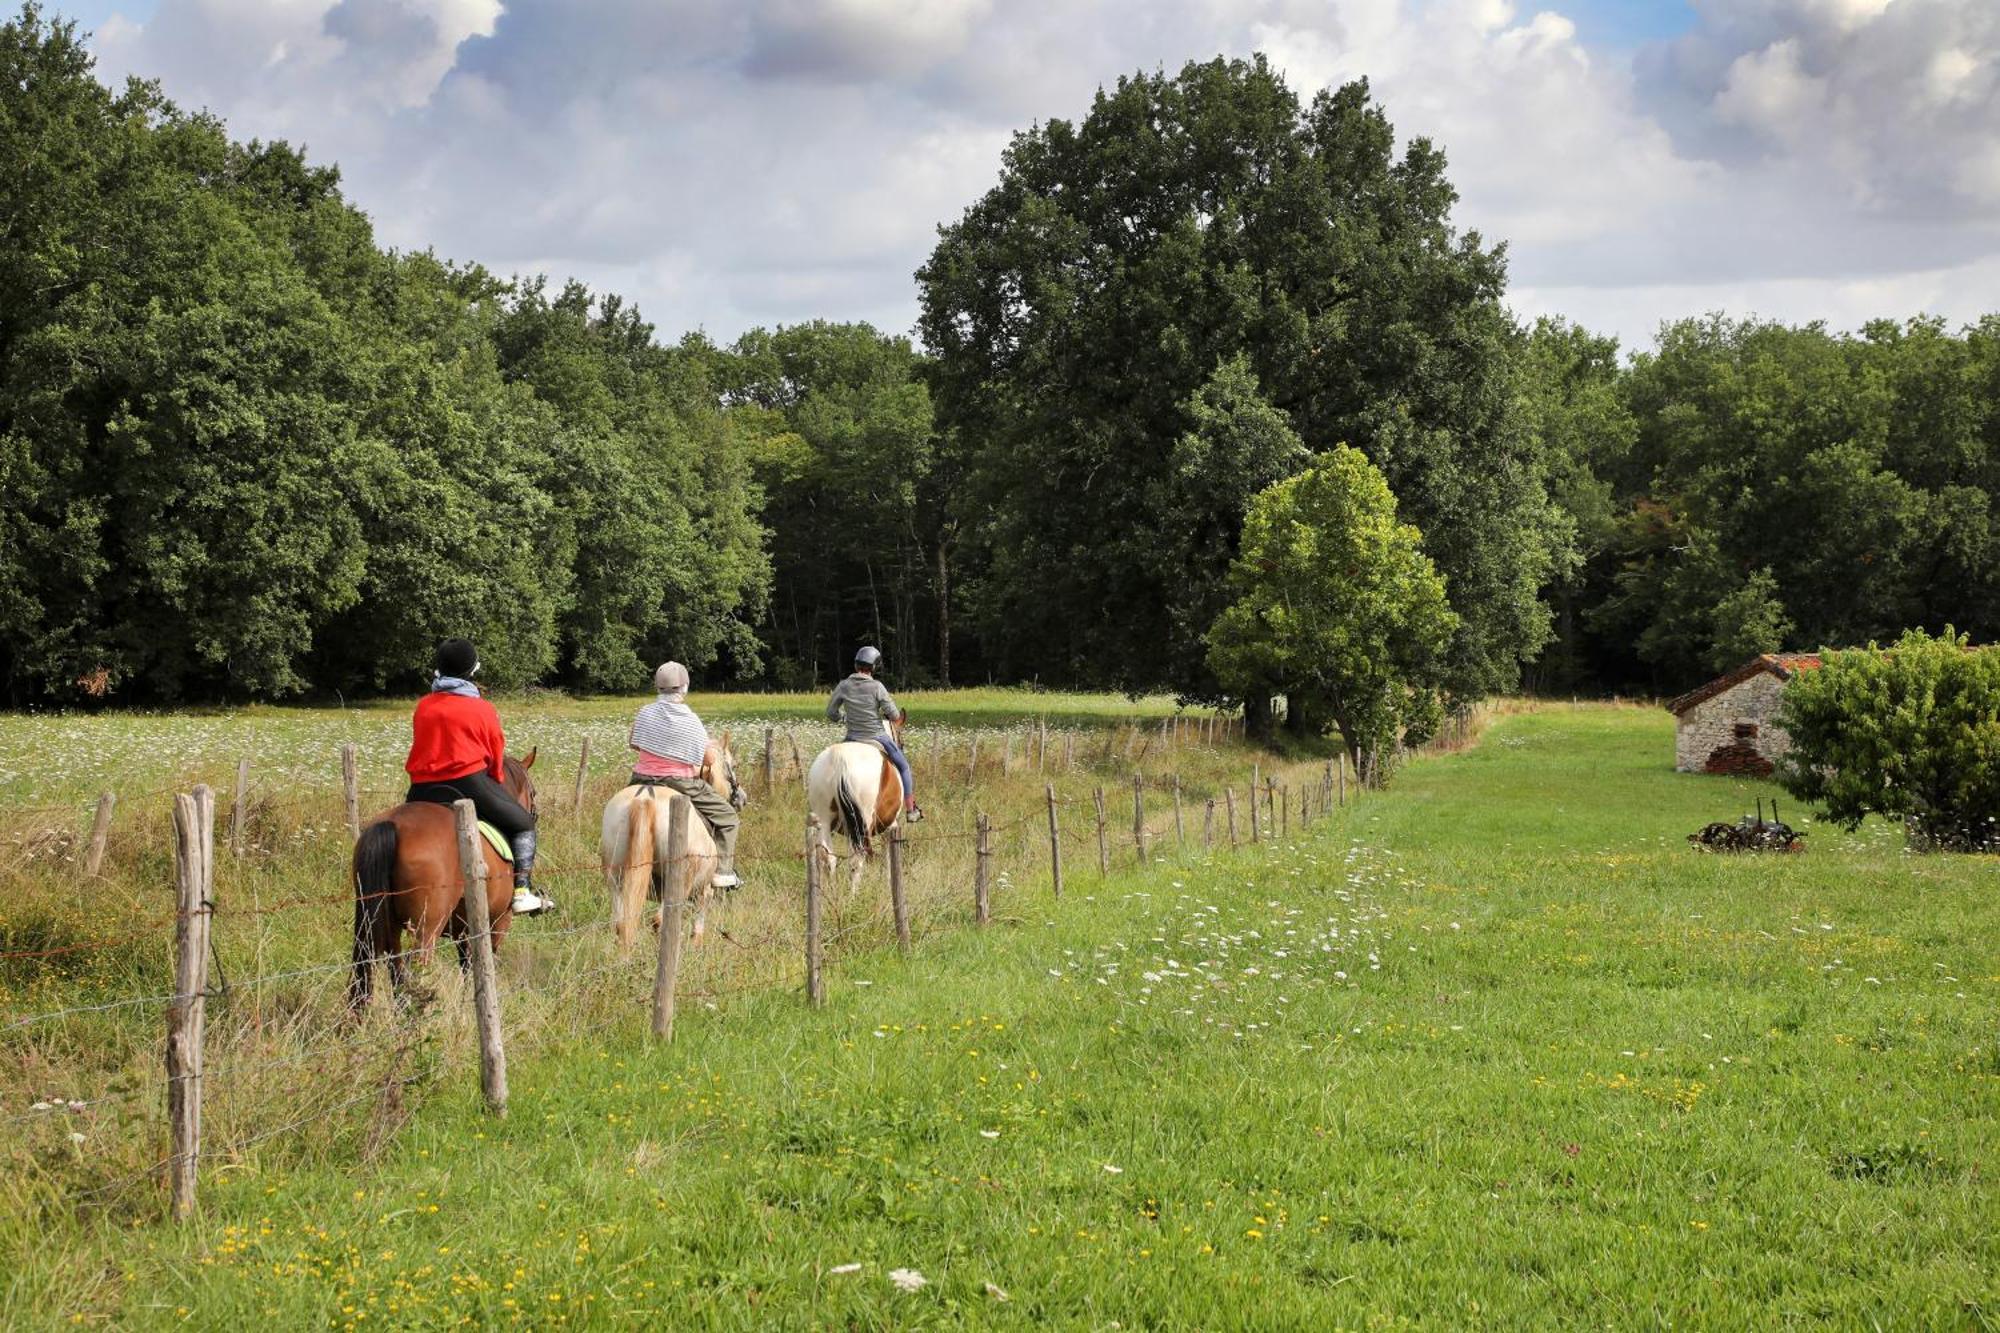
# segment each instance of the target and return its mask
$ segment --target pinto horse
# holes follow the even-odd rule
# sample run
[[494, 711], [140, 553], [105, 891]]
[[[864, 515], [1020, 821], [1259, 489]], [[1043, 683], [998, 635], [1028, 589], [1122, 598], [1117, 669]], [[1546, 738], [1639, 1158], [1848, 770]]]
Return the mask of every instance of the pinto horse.
[[849, 842], [850, 894], [858, 888], [866, 857], [872, 854], [874, 839], [890, 832], [902, 818], [905, 794], [899, 772], [881, 747], [869, 742], [840, 742], [826, 748], [814, 759], [807, 776], [808, 810], [819, 819], [813, 854], [822, 857], [829, 874], [836, 859], [830, 838], [838, 830]]
[[[636, 782], [618, 791], [607, 804], [601, 820], [600, 851], [606, 875], [614, 931], [621, 945], [629, 945], [636, 933], [642, 904], [647, 898], [662, 899], [668, 879], [669, 803], [675, 792]], [[718, 863], [714, 836], [700, 814], [690, 808], [684, 867], [680, 887], [684, 899], [695, 903], [690, 943], [698, 946], [705, 938], [706, 916]], [[740, 811], [748, 801], [739, 781], [726, 730], [721, 739], [708, 741], [699, 777]]]
[[[458, 942], [461, 969], [468, 963], [463, 903], [463, 881], [454, 808], [433, 802], [407, 802], [382, 813], [363, 828], [352, 858], [355, 901], [350, 1008], [358, 1016], [372, 997], [374, 963], [386, 962], [393, 990], [402, 992], [409, 956], [428, 963], [440, 935]], [[498, 949], [511, 921], [512, 867], [482, 838], [480, 842], [486, 865], [487, 903], [493, 948]], [[503, 787], [529, 811], [535, 810], [535, 788], [529, 773], [537, 754], [533, 749], [524, 759], [505, 756]], [[405, 931], [415, 935], [415, 949], [408, 955], [400, 948]]]

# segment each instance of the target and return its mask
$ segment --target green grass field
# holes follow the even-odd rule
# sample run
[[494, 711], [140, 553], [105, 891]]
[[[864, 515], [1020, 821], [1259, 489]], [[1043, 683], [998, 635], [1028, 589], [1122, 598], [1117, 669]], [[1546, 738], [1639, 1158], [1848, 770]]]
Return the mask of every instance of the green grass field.
[[[1975, 1328], [2000, 1326], [2000, 1052], [2000, 905], [1993, 858], [1913, 857], [1893, 829], [1815, 827], [1798, 857], [1696, 855], [1683, 836], [1771, 789], [1670, 773], [1671, 719], [1656, 710], [1584, 706], [1504, 716], [1472, 751], [1417, 761], [1395, 783], [1278, 847], [1175, 858], [1103, 879], [1074, 861], [1064, 901], [1024, 869], [1003, 889], [994, 928], [933, 930], [907, 960], [875, 943], [840, 956], [822, 1012], [789, 990], [746, 988], [686, 1005], [671, 1048], [646, 1043], [643, 969], [611, 973], [582, 1021], [514, 1057], [509, 1118], [486, 1118], [464, 1058], [464, 1005], [440, 1003], [425, 1020], [438, 1081], [393, 1135], [276, 1136], [211, 1167], [198, 1220], [185, 1227], [27, 1202], [0, 1226], [0, 1321], [10, 1325], [353, 1326], [1299, 1328], [1496, 1325]], [[533, 1005], [516, 977], [510, 1020]]]

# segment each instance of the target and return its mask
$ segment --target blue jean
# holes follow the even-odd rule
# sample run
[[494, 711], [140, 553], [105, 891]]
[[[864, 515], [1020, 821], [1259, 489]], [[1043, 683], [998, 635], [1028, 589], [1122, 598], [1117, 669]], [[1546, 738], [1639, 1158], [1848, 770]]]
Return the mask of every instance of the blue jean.
[[902, 781], [906, 806], [914, 803], [913, 774], [908, 760], [895, 740], [886, 735], [876, 738], [876, 742], [896, 768]]

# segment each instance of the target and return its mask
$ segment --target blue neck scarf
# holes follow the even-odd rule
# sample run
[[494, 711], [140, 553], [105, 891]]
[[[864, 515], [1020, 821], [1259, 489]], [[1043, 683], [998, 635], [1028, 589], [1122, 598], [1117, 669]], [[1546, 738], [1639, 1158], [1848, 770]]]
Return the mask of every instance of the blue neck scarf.
[[434, 678], [431, 684], [431, 692], [447, 692], [466, 697], [482, 697], [479, 689], [470, 680], [458, 677], [441, 675]]

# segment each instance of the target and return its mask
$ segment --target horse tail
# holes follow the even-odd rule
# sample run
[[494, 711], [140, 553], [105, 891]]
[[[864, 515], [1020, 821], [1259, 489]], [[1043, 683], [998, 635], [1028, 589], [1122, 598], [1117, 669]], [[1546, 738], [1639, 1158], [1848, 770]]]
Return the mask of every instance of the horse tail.
[[383, 913], [393, 889], [398, 847], [398, 830], [393, 820], [384, 819], [366, 827], [358, 840], [353, 857], [355, 895], [350, 993], [350, 1006], [357, 1010], [368, 1003], [372, 989], [372, 972]]
[[836, 825], [853, 847], [866, 847], [869, 842], [868, 824], [851, 786], [849, 774], [843, 769], [838, 776], [833, 795]]
[[640, 791], [626, 806], [627, 825], [617, 930], [620, 941], [629, 944], [635, 933], [652, 885], [658, 881], [655, 821], [656, 801], [650, 791]]

